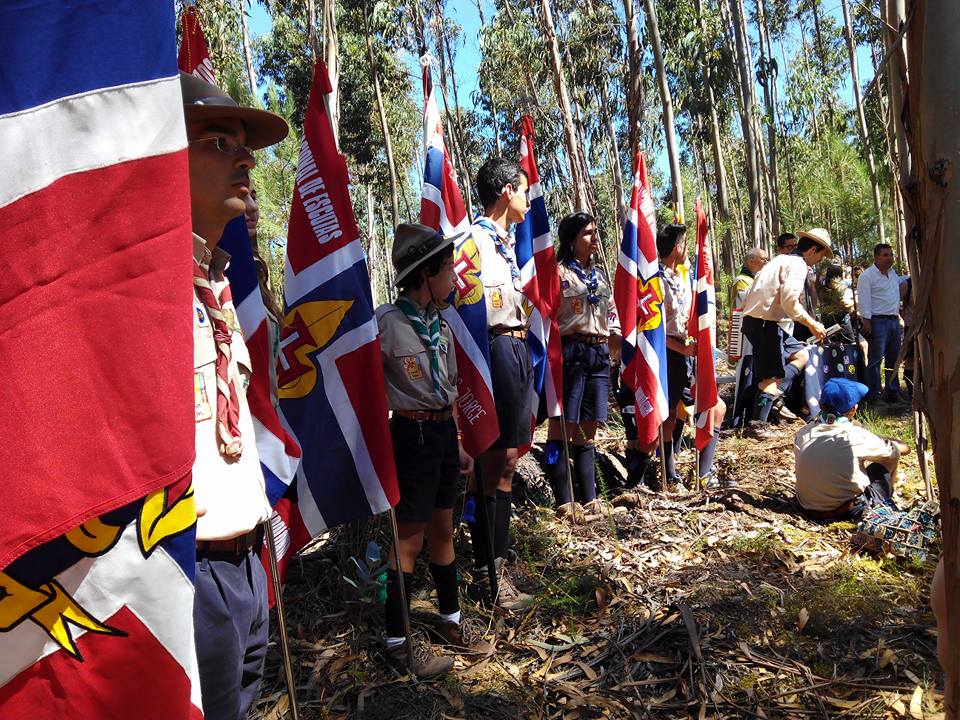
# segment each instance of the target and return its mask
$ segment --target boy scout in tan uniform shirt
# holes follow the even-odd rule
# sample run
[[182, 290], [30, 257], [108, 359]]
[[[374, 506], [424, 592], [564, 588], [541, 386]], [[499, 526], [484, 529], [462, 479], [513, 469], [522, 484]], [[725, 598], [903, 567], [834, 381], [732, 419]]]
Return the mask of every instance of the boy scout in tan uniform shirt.
[[426, 348], [403, 312], [395, 304], [384, 304], [377, 309], [376, 314], [380, 330], [380, 340], [389, 409], [411, 411], [426, 410], [430, 411], [449, 410], [454, 404], [458, 396], [457, 385], [457, 368], [452, 333], [446, 324], [441, 325], [439, 346], [441, 357], [441, 386], [446, 396], [446, 402], [442, 404], [431, 379], [430, 361]]

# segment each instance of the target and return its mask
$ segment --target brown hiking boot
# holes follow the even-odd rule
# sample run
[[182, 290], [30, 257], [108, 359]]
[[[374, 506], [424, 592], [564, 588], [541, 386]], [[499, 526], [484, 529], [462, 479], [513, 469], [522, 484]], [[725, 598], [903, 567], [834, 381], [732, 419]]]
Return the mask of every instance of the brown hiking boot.
[[497, 558], [495, 562], [497, 571], [498, 596], [495, 604], [503, 610], [512, 611], [518, 611], [530, 606], [534, 600], [533, 596], [519, 591], [514, 584], [506, 568], [506, 562], [504, 558]]
[[584, 513], [584, 508], [575, 502], [571, 502], [560, 505], [556, 509], [556, 516], [561, 519], [565, 518], [569, 518], [574, 522], [578, 522], [582, 520]]
[[441, 638], [443, 643], [459, 654], [474, 659], [490, 656], [494, 653], [493, 645], [483, 638], [485, 628], [482, 624], [471, 618], [458, 623], [440, 621], [433, 629], [434, 633]]
[[451, 670], [454, 664], [453, 658], [446, 656], [437, 656], [430, 652], [427, 645], [414, 638], [412, 640], [413, 652], [413, 663], [408, 662], [407, 642], [393, 648], [387, 647], [385, 653], [388, 660], [399, 670], [405, 673], [412, 670], [418, 679], [427, 680], [441, 676]]

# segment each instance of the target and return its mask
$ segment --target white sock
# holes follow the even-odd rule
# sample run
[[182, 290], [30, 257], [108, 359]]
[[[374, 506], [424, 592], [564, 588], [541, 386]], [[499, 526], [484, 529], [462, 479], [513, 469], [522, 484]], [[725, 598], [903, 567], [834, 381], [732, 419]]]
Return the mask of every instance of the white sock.
[[406, 637], [387, 637], [387, 648], [392, 649], [404, 644], [406, 641]]
[[446, 614], [440, 613], [440, 616], [443, 621], [447, 623], [453, 623], [459, 625], [461, 620], [461, 611], [459, 610], [450, 614]]

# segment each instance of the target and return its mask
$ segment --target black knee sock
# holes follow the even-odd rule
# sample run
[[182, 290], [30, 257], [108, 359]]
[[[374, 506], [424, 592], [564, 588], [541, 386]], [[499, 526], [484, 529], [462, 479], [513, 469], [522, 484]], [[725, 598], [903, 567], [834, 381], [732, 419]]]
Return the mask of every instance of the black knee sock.
[[769, 422], [769, 416], [775, 397], [768, 393], [758, 393], [757, 396], [754, 414], [754, 419], [761, 422]]
[[468, 492], [468, 498], [472, 497], [475, 505], [474, 516], [474, 521], [468, 522], [468, 526], [471, 538], [471, 542], [474, 561], [474, 565], [479, 568], [484, 567], [488, 564], [488, 546], [490, 534], [488, 526], [484, 526], [480, 521], [480, 514], [476, 506], [481, 501], [479, 495], [474, 491]]
[[429, 564], [429, 569], [434, 581], [437, 594], [439, 612], [444, 615], [450, 615], [460, 610], [459, 602], [456, 561], [446, 565]]
[[582, 503], [587, 503], [597, 498], [597, 491], [595, 477], [595, 450], [593, 445], [583, 446], [573, 445], [575, 475], [581, 492]]
[[507, 558], [509, 547], [509, 530], [512, 508], [512, 492], [505, 492], [498, 489], [496, 493], [495, 504], [494, 551], [494, 558]]
[[627, 448], [626, 453], [627, 472], [626, 487], [631, 488], [636, 487], [642, 483], [645, 474], [649, 466], [651, 459], [650, 455], [634, 448]]
[[671, 438], [664, 441], [664, 458], [668, 481], [674, 481], [677, 476], [675, 461], [674, 445]]
[[791, 363], [786, 365], [784, 378], [779, 382], [777, 386], [781, 393], [787, 393], [800, 373], [802, 369]]
[[556, 505], [559, 506], [570, 502], [574, 499], [570, 496], [570, 487], [567, 481], [567, 458], [561, 443], [557, 441], [548, 441], [546, 452], [546, 464], [547, 475], [554, 493]]
[[[404, 636], [403, 609], [397, 571], [391, 567], [388, 571], [387, 588], [387, 595], [385, 607], [386, 636], [395, 638]], [[409, 608], [413, 586], [413, 573], [403, 572], [407, 608]]]
[[683, 437], [686, 426], [685, 422], [678, 419], [675, 424], [675, 426], [671, 440], [673, 444], [674, 453], [679, 453], [683, 448]]
[[703, 478], [712, 472], [714, 459], [718, 438], [718, 431], [715, 430], [710, 440], [704, 449], [700, 451], [698, 466], [698, 477]]

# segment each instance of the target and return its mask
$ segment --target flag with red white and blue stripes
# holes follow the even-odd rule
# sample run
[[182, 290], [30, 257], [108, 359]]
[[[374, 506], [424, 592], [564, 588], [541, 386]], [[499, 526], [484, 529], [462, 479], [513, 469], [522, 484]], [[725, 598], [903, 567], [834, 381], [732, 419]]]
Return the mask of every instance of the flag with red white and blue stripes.
[[648, 179], [644, 154], [638, 151], [635, 161], [635, 170], [629, 210], [625, 222], [615, 278], [614, 296], [623, 331], [622, 356], [622, 381], [634, 392], [638, 439], [642, 447], [655, 443], [661, 425], [668, 413], [666, 394], [666, 337], [662, 307], [663, 297], [662, 277], [656, 245], [656, 216]]
[[[534, 366], [535, 386], [543, 404], [546, 417], [559, 417], [562, 412], [562, 352], [557, 317], [560, 293], [560, 279], [544, 196], [536, 161], [533, 122], [528, 114], [521, 119], [520, 167], [527, 173], [529, 210], [522, 222], [515, 226], [515, 252], [525, 295], [532, 305], [527, 340]], [[537, 409], [533, 408], [534, 424]]]
[[458, 371], [458, 409], [463, 448], [475, 458], [490, 446], [499, 435], [489, 364], [489, 344], [485, 301], [481, 276], [479, 249], [471, 232], [462, 197], [444, 144], [442, 124], [433, 89], [429, 63], [423, 59], [425, 164], [420, 222], [440, 231], [447, 236], [464, 232], [454, 249], [454, 265], [457, 276], [457, 283], [447, 307], [440, 309], [453, 334]]
[[306, 112], [289, 222], [284, 291], [287, 317], [281, 334], [278, 376], [280, 407], [283, 419], [304, 452], [296, 475], [295, 498], [301, 524], [310, 537], [334, 526], [390, 509], [400, 499], [387, 417], [387, 406], [377, 322], [375, 317], [367, 265], [348, 190], [349, 177], [346, 162], [337, 147], [323, 97], [332, 91], [325, 65], [317, 59]]
[[698, 198], [695, 204], [697, 246], [694, 273], [694, 296], [689, 324], [689, 333], [696, 341], [695, 370], [692, 389], [696, 419], [696, 431], [695, 442], [697, 449], [702, 450], [711, 440], [714, 428], [712, 408], [717, 404], [718, 396], [714, 359], [716, 336], [716, 307], [712, 252], [710, 243], [708, 222]]
[[106, 1], [0, 3], [0, 169], [0, 226], [4, 227], [0, 250], [0, 371], [6, 381], [0, 391], [0, 464], [7, 469], [0, 529], [0, 706], [9, 718], [121, 717], [191, 720], [202, 717], [192, 621], [196, 516], [190, 479], [196, 442], [193, 416], [192, 246], [186, 139], [176, 58], [173, 4], [147, 0], [121, 8]]

